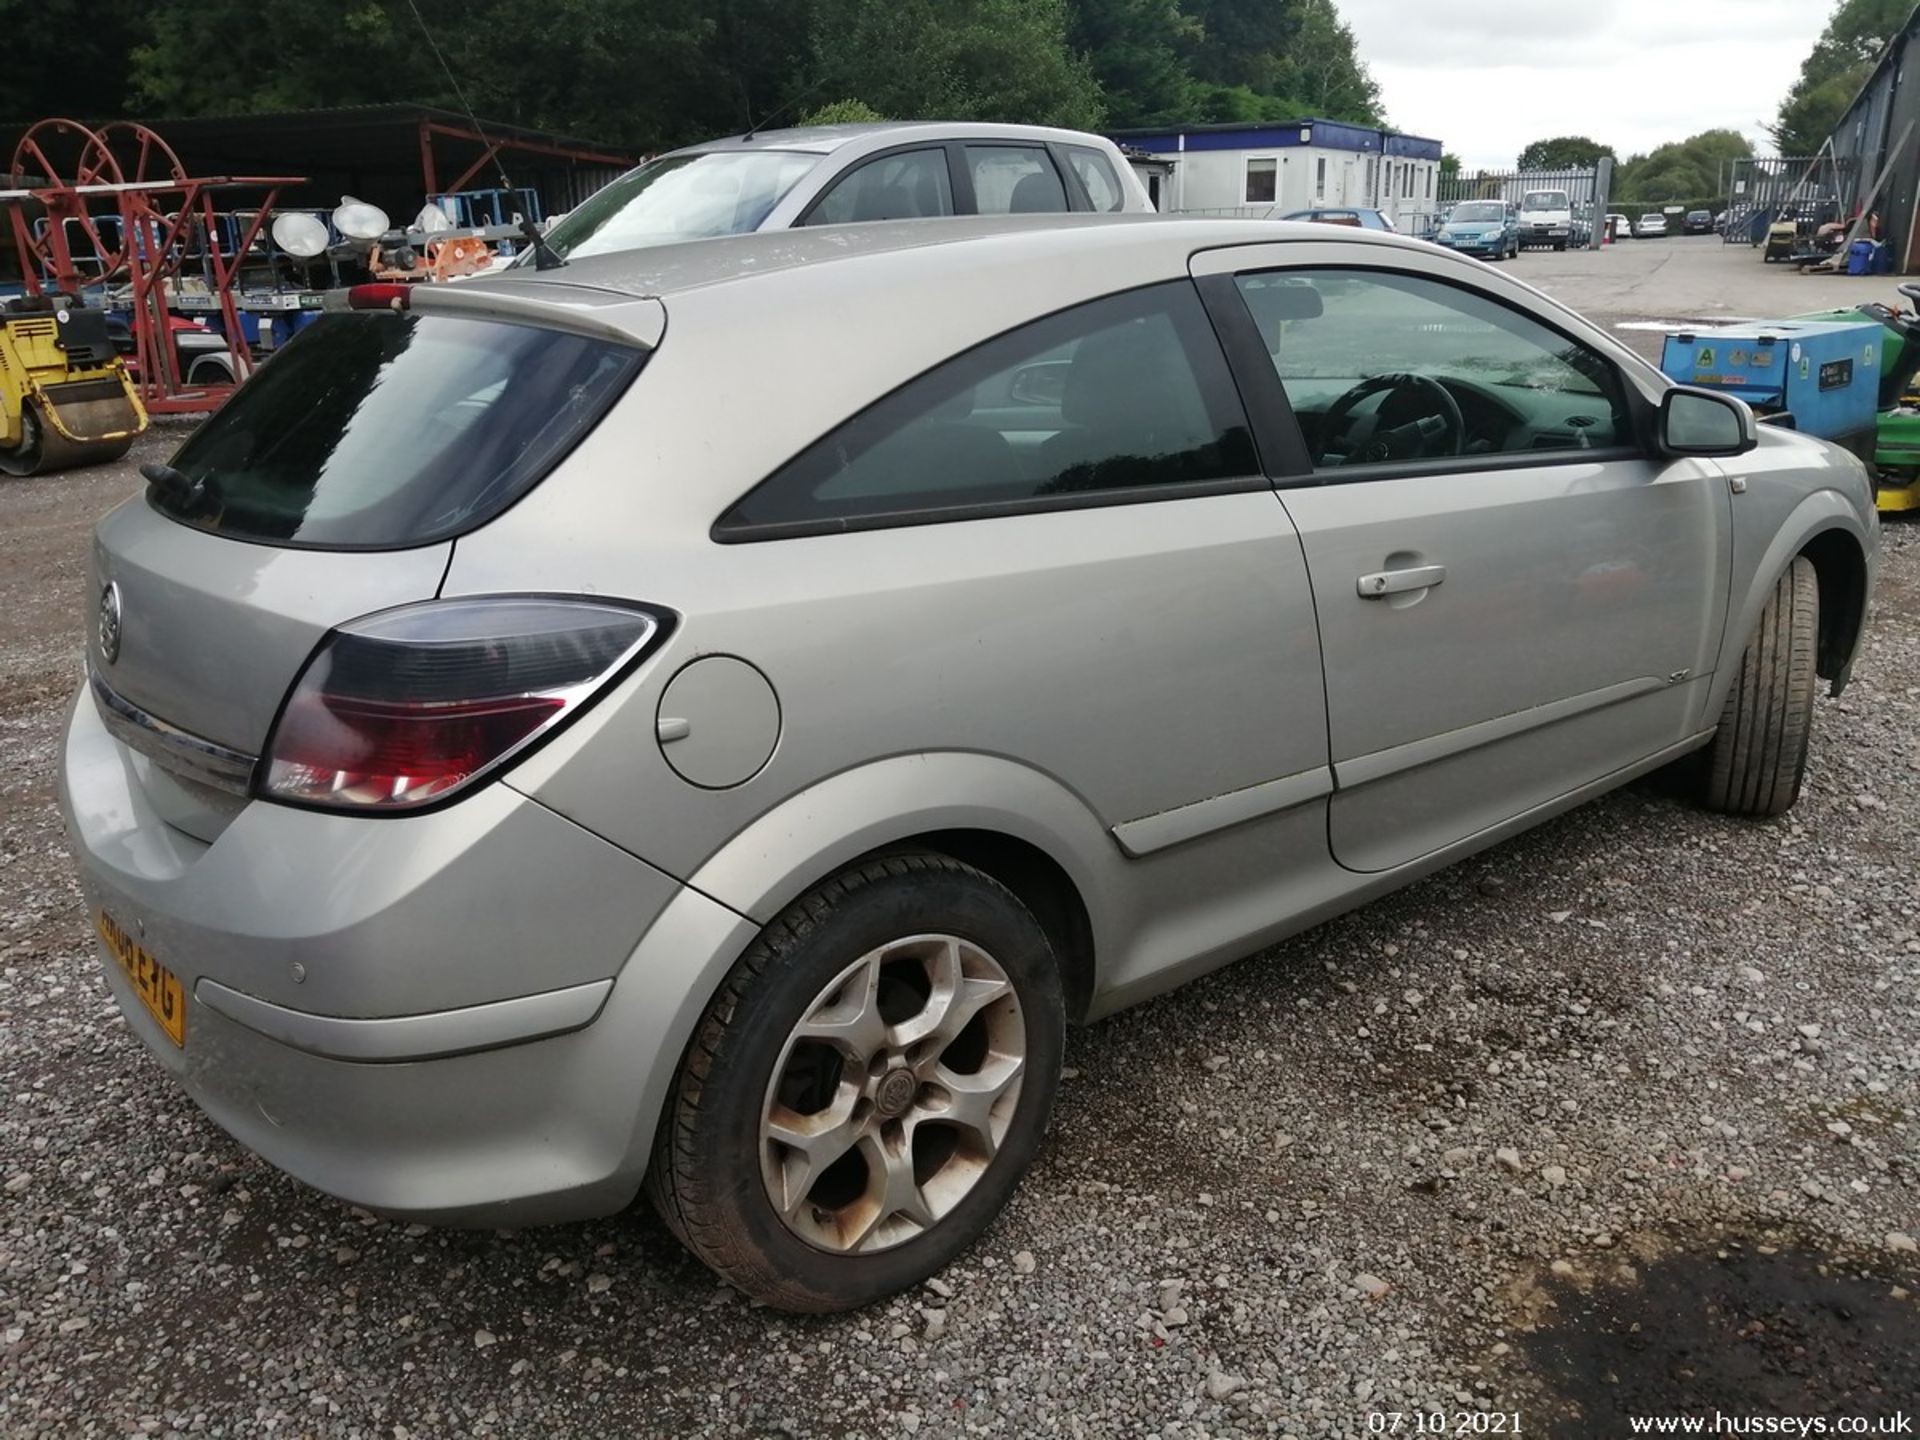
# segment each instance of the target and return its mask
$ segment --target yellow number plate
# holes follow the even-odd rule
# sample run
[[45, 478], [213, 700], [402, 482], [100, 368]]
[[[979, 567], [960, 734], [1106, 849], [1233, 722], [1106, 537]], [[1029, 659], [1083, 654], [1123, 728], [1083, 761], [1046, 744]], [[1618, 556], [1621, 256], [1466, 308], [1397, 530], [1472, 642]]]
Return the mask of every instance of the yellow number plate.
[[134, 940], [102, 910], [96, 917], [96, 930], [111, 956], [127, 977], [140, 999], [175, 1045], [184, 1047], [185, 1019], [184, 989], [177, 977]]

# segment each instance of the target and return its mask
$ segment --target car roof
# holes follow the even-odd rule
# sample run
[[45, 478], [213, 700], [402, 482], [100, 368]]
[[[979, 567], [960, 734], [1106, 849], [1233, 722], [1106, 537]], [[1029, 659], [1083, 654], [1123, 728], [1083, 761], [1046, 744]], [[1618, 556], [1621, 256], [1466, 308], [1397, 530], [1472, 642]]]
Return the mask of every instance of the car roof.
[[[1171, 256], [1214, 245], [1309, 239], [1327, 244], [1331, 238], [1326, 227], [1306, 222], [1233, 218], [1185, 218], [1140, 214], [1114, 215], [1048, 214], [1021, 216], [957, 217], [812, 227], [709, 238], [570, 259], [564, 266], [546, 271], [519, 269], [462, 282], [462, 287], [477, 290], [496, 285], [585, 287], [656, 299], [714, 286], [748, 282], [773, 273], [846, 261], [863, 256], [908, 251], [929, 251], [928, 270], [947, 262], [932, 253], [987, 240], [996, 241], [996, 263], [1044, 258], [1088, 244], [1124, 245]], [[1389, 232], [1368, 232], [1366, 240], [1342, 233], [1340, 241], [1418, 246]], [[965, 266], [966, 258], [955, 255], [951, 263]]]
[[880, 144], [972, 138], [1081, 143], [1101, 139], [1086, 132], [1047, 126], [952, 121], [887, 121], [771, 129], [717, 138], [669, 152], [677, 156], [726, 151], [781, 150], [826, 154], [857, 142]]
[[1184, 273], [1190, 255], [1207, 248], [1285, 241], [1404, 247], [1432, 254], [1432, 247], [1394, 232], [1280, 220], [1163, 217], [1151, 214], [1049, 214], [1021, 216], [955, 217], [755, 232], [569, 259], [563, 266], [545, 271], [518, 268], [453, 284], [417, 287], [411, 308], [509, 315], [537, 323], [547, 319], [604, 334], [617, 329], [654, 344], [664, 323], [660, 302], [695, 292], [761, 284], [785, 275], [884, 256], [900, 256], [915, 283], [925, 288], [976, 270], [1009, 274], [1027, 267], [1036, 275], [1074, 266], [1096, 254], [1142, 284]]

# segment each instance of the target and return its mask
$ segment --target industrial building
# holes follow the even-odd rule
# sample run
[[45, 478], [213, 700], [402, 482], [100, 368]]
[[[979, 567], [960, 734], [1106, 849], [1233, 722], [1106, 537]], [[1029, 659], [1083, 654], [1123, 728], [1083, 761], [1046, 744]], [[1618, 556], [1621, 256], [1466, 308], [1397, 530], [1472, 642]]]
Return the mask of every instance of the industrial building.
[[1391, 216], [1403, 231], [1415, 231], [1435, 211], [1442, 142], [1380, 128], [1314, 118], [1291, 121], [1207, 124], [1167, 129], [1137, 129], [1112, 132], [1113, 138], [1131, 151], [1144, 152], [1156, 166], [1172, 161], [1171, 171], [1158, 180], [1156, 201], [1163, 212], [1260, 216], [1277, 207], [1283, 212], [1319, 206], [1374, 207]]
[[1920, 9], [1916, 9], [1884, 50], [1874, 70], [1828, 141], [1844, 195], [1852, 201], [1847, 209], [1878, 213], [1881, 218], [1881, 236], [1892, 245], [1894, 268], [1904, 273], [1920, 273], [1920, 76], [1913, 83], [1904, 81], [1909, 58], [1920, 59]]

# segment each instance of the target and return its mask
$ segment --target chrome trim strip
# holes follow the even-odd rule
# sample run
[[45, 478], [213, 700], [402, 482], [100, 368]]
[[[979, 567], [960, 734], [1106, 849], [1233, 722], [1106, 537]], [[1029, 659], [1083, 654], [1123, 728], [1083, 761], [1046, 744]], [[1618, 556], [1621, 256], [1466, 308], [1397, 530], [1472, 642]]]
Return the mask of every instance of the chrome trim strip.
[[1233, 825], [1305, 804], [1330, 794], [1335, 789], [1331, 770], [1324, 767], [1270, 780], [1117, 825], [1111, 833], [1129, 856], [1140, 857]]
[[322, 1015], [279, 1006], [202, 976], [193, 988], [196, 1001], [267, 1038], [322, 1058], [359, 1062], [397, 1062], [440, 1058], [527, 1042], [583, 1028], [596, 1018], [613, 986], [611, 979], [452, 1010], [392, 1017], [363, 1018]]
[[1663, 678], [1643, 677], [1486, 720], [1394, 747], [1335, 762], [1334, 774], [1342, 790], [1360, 786], [1539, 728], [1668, 688], [1672, 682]]
[[174, 774], [228, 794], [247, 797], [257, 757], [233, 750], [185, 731], [156, 716], [118, 695], [97, 671], [89, 668], [90, 689], [106, 729], [119, 741]]

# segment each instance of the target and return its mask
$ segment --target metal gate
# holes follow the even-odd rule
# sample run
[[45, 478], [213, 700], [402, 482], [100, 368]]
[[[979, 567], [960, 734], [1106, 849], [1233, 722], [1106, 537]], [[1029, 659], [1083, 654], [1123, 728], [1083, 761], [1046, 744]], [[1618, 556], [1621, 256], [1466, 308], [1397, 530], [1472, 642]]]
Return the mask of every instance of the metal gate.
[[[1596, 209], [1605, 205], [1603, 178], [1597, 168], [1565, 170], [1463, 170], [1439, 177], [1439, 210], [1433, 226], [1436, 232], [1455, 203], [1467, 200], [1503, 200], [1522, 210], [1529, 195], [1549, 191], [1565, 191], [1571, 204], [1572, 221], [1568, 244], [1575, 248], [1599, 243], [1600, 231], [1595, 227]], [[1555, 240], [1530, 234], [1533, 223], [1523, 211], [1521, 218], [1522, 245], [1557, 244]]]
[[1813, 221], [1839, 219], [1851, 212], [1858, 167], [1849, 160], [1836, 160], [1832, 149], [1825, 149], [1812, 157], [1766, 157], [1737, 159], [1732, 163], [1723, 233], [1724, 242], [1757, 245], [1765, 240], [1769, 226], [1782, 215]]

